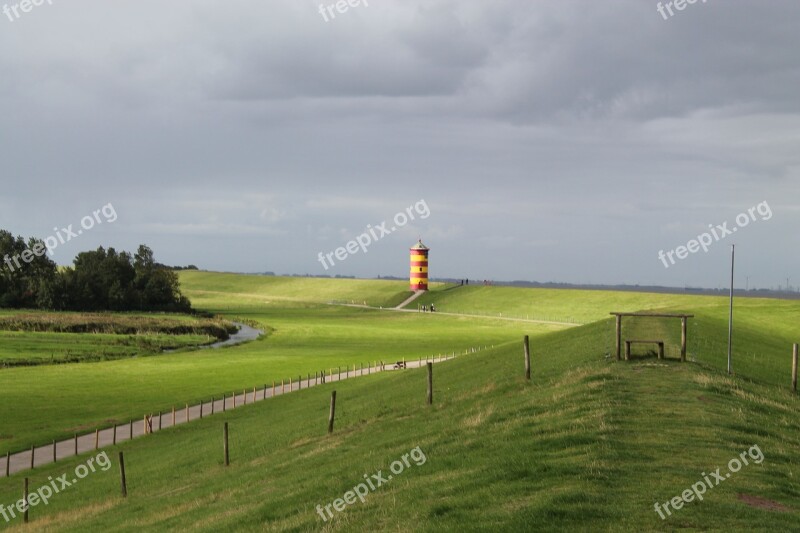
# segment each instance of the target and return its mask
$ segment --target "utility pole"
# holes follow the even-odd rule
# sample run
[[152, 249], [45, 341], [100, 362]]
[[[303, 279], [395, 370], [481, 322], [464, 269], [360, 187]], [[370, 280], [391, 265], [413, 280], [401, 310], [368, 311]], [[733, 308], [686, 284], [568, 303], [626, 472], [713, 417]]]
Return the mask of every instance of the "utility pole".
[[730, 293], [729, 316], [728, 348], [727, 370], [728, 374], [732, 374], [732, 342], [733, 320], [733, 303], [734, 281], [735, 248], [735, 245], [732, 245], [731, 260], [731, 274]]

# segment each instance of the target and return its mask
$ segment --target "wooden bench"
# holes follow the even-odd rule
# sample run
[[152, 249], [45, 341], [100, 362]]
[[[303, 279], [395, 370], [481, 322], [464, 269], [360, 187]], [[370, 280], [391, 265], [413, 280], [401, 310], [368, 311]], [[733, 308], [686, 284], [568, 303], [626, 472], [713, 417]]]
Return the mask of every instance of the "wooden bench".
[[631, 348], [631, 344], [658, 344], [658, 359], [665, 359], [665, 345], [664, 341], [660, 340], [625, 340], [625, 360], [630, 360]]

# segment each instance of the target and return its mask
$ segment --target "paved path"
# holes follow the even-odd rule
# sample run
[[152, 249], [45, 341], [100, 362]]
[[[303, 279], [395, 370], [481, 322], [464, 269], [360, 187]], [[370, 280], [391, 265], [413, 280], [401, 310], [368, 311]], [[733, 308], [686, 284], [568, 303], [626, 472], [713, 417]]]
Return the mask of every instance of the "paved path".
[[[271, 398], [319, 385], [395, 369], [396, 362], [385, 362], [382, 370], [380, 365], [357, 368], [335, 372], [336, 368], [330, 369], [331, 374], [324, 377], [307, 374], [306, 378], [297, 381], [278, 383], [273, 386], [266, 384], [260, 389], [256, 388], [229, 395], [193, 406], [186, 406], [164, 413], [152, 414], [151, 425], [153, 432], [169, 429], [171, 427]], [[146, 435], [144, 415], [142, 418], [91, 433], [26, 451], [0, 457], [0, 477], [10, 475], [37, 467], [52, 463], [58, 460], [93, 451]], [[405, 362], [406, 368], [417, 368], [426, 364], [425, 360], [410, 361]], [[432, 362], [443, 362], [456, 356], [445, 355], [427, 359]]]
[[[457, 316], [475, 318], [482, 318], [532, 323], [577, 327], [583, 324], [577, 323], [565, 322], [508, 317], [489, 315], [481, 315], [462, 313], [457, 313], [436, 311], [431, 314], [438, 315]], [[329, 305], [337, 305], [341, 306], [361, 308], [377, 310], [382, 311], [409, 312], [417, 313], [421, 311], [414, 309], [402, 309], [398, 307], [392, 308], [375, 307], [361, 304], [329, 303]]]
[[415, 291], [413, 295], [397, 306], [394, 308], [399, 310], [404, 308], [425, 293], [427, 291], [417, 290], [419, 291]]

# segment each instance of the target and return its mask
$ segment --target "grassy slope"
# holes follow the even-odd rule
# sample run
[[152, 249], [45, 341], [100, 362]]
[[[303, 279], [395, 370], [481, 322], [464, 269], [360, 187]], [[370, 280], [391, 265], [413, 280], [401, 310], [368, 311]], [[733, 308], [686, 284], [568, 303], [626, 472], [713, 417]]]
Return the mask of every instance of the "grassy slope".
[[[440, 311], [496, 314], [502, 312], [504, 316], [526, 316], [556, 320], [575, 320], [579, 322], [589, 322], [606, 319], [610, 311], [660, 310], [666, 312], [681, 312], [697, 315], [690, 321], [688, 349], [690, 357], [721, 369], [727, 369], [727, 339], [728, 299], [722, 297], [599, 291], [538, 289], [475, 286], [458, 287], [435, 289], [420, 299], [421, 304], [433, 302]], [[737, 298], [735, 306], [734, 370], [743, 376], [755, 378], [784, 386], [789, 380], [791, 361], [791, 345], [800, 339], [795, 325], [800, 321], [800, 301], [792, 300], [786, 301], [755, 298]], [[673, 343], [667, 348], [677, 356], [680, 330], [678, 321], [673, 321], [663, 334]], [[608, 351], [612, 350], [613, 326], [609, 324], [607, 336], [602, 340]], [[638, 338], [627, 334], [627, 329], [635, 324], [626, 318], [623, 330], [624, 338]]]
[[[324, 435], [330, 385], [264, 402], [125, 444], [130, 496], [125, 502], [119, 496], [116, 470], [95, 474], [53, 500], [48, 509], [34, 508], [34, 525], [54, 531], [196, 530], [387, 531], [570, 530], [749, 530], [782, 531], [797, 528], [799, 490], [796, 475], [800, 460], [798, 400], [783, 389], [726, 376], [700, 365], [646, 360], [622, 363], [606, 360], [604, 342], [610, 324], [599, 323], [544, 336], [534, 341], [534, 384], [522, 381], [519, 343], [467, 356], [435, 368], [435, 407], [424, 407], [424, 371], [409, 371], [368, 377], [336, 384], [339, 398], [335, 436]], [[344, 512], [325, 528], [313, 507], [340, 497], [363, 479], [419, 445], [428, 462], [413, 467]], [[664, 522], [654, 512], [652, 503], [672, 498], [713, 470], [753, 445], [758, 445], [767, 459], [760, 465], [748, 466]], [[794, 508], [788, 513], [768, 512], [740, 503], [739, 493], [767, 498]], [[233, 465], [227, 469], [221, 466], [220, 428], [225, 419], [231, 423]], [[76, 460], [35, 471], [33, 487], [73, 468]], [[9, 503], [17, 497], [20, 481], [19, 476], [0, 480], [0, 502]], [[658, 323], [635, 326], [634, 335], [667, 334]]]
[[[369, 310], [280, 301], [276, 308], [263, 303], [248, 305], [228, 296], [220, 307], [213, 308], [258, 321], [273, 330], [269, 337], [249, 344], [221, 350], [189, 352], [98, 363], [4, 369], [0, 373], [0, 405], [4, 406], [0, 429], [0, 453], [28, 448], [31, 443], [42, 444], [54, 438], [71, 436], [73, 432], [90, 431], [113, 420], [122, 422], [177, 405], [257, 386], [327, 368], [379, 360], [396, 360], [464, 349], [481, 344], [496, 344], [522, 335], [523, 326], [515, 323], [401, 313], [384, 313]], [[552, 331], [553, 326], [532, 327], [534, 333]], [[52, 401], [57, 390], [58, 404]]]
[[239, 303], [269, 304], [276, 301], [285, 302], [324, 303], [331, 301], [348, 301], [375, 306], [387, 306], [396, 305], [409, 296], [407, 283], [402, 281], [317, 278], [266, 276], [230, 274], [206, 272], [182, 271], [180, 275], [181, 287], [191, 298], [196, 308], [195, 298], [200, 297], [210, 298], [216, 295], [222, 295], [222, 301], [230, 303], [231, 297], [235, 297]]
[[647, 309], [672, 308], [679, 306], [690, 306], [695, 310], [702, 307], [721, 305], [725, 300], [721, 298], [690, 295], [676, 295], [652, 293], [621, 292], [590, 290], [525, 288], [488, 286], [449, 286], [435, 288], [414, 303], [427, 304], [434, 303], [439, 311], [484, 315], [496, 315], [500, 313], [504, 316], [585, 323], [606, 319], [612, 311], [629, 312]]

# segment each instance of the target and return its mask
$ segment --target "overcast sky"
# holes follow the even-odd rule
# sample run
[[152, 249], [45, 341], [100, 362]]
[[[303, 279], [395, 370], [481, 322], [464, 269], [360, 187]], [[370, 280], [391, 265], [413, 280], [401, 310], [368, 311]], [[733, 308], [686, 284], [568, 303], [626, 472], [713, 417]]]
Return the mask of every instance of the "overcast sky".
[[[318, 0], [183, 0], [47, 1], [25, 13], [10, 0], [8, 14], [0, 14], [0, 227], [25, 236], [47, 237], [111, 202], [117, 216], [56, 247], [53, 258], [68, 265], [76, 253], [103, 245], [133, 251], [140, 242], [150, 245], [161, 262], [230, 271], [370, 276], [407, 274], [409, 248], [420, 236], [431, 249], [431, 276], [481, 279], [709, 286], [726, 286], [731, 243], [737, 243], [738, 286], [776, 287], [789, 277], [800, 287], [800, 2], [703, 0], [662, 17], [651, 0], [375, 0], [323, 17]], [[736, 216], [766, 201], [772, 218], [756, 213], [745, 228], [673, 264], [658, 257], [718, 225], [736, 226]], [[385, 221], [398, 229], [326, 270], [318, 259]], [[393, 216], [423, 200], [430, 213], [398, 228]]]

